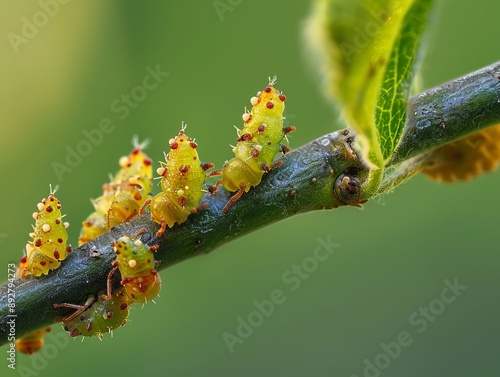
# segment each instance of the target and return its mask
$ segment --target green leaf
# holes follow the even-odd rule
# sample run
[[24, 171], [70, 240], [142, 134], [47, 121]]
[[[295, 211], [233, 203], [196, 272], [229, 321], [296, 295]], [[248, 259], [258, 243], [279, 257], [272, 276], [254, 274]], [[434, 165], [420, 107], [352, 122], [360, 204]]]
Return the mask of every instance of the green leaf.
[[412, 87], [415, 77], [421, 39], [424, 32], [433, 0], [418, 0], [413, 2], [407, 11], [402, 21], [400, 30], [393, 46], [391, 54], [386, 66], [384, 78], [381, 84], [376, 110], [375, 121], [378, 133], [378, 137], [384, 161], [390, 159], [401, 137], [406, 118], [406, 109], [407, 101], [412, 91]]
[[[325, 67], [325, 76], [328, 83], [329, 93], [341, 104], [342, 112], [348, 123], [362, 139], [364, 152], [370, 161], [378, 168], [383, 168], [389, 148], [385, 147], [390, 139], [394, 144], [398, 138], [390, 138], [387, 134], [393, 131], [393, 127], [378, 127], [376, 120], [376, 108], [381, 113], [377, 120], [384, 121], [388, 118], [392, 121], [393, 109], [399, 111], [404, 102], [401, 96], [406, 96], [413, 74], [408, 75], [408, 68], [412, 72], [413, 55], [399, 59], [400, 54], [415, 51], [423, 28], [425, 10], [430, 7], [431, 0], [317, 0], [308, 27], [309, 39], [317, 48]], [[394, 130], [400, 133], [399, 121]], [[379, 143], [383, 135], [384, 145]], [[411, 28], [416, 28], [416, 32], [411, 32]], [[383, 92], [379, 92], [383, 82]], [[404, 36], [399, 34], [404, 30]], [[394, 115], [401, 116], [400, 112]]]

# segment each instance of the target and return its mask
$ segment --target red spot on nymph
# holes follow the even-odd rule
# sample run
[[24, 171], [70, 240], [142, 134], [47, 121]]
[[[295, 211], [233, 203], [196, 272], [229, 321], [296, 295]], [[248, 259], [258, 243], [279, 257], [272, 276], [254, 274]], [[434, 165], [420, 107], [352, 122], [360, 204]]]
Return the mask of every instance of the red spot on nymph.
[[243, 141], [248, 142], [246, 141], [251, 141], [253, 137], [252, 136], [251, 134], [244, 134], [240, 136], [237, 140], [239, 142]]
[[185, 207], [187, 202], [187, 198], [183, 196], [181, 196], [178, 198], [178, 202], [180, 206]]

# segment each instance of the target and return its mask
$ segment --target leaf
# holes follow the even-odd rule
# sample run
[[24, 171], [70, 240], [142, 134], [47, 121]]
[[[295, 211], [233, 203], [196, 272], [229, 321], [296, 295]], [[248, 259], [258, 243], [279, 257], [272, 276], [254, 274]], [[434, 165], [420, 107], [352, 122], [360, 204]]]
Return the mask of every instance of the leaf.
[[419, 55], [419, 49], [433, 0], [416, 0], [408, 9], [402, 21], [400, 30], [393, 46], [392, 52], [386, 66], [384, 78], [382, 82], [377, 103], [375, 119], [382, 154], [385, 162], [391, 157], [401, 137], [406, 118], [406, 109], [407, 101], [412, 91], [412, 87], [415, 80], [416, 66]]
[[[397, 138], [390, 139], [387, 132], [392, 132], [393, 128], [376, 127], [376, 108], [380, 108], [380, 121], [385, 121], [387, 117], [392, 121], [392, 109], [399, 110], [403, 103], [402, 99], [409, 89], [405, 87], [411, 80], [414, 74], [408, 75], [408, 69], [401, 70], [402, 67], [412, 67], [414, 59], [413, 55], [403, 59], [398, 59], [401, 53], [415, 50], [423, 27], [423, 16], [414, 18], [430, 7], [431, 0], [317, 0], [307, 30], [310, 41], [314, 44], [324, 64], [326, 78], [330, 95], [341, 104], [343, 114], [349, 125], [365, 140], [364, 151], [371, 162], [379, 168], [383, 168], [388, 148], [380, 143], [380, 139], [397, 141]], [[383, 82], [384, 89], [379, 99], [379, 92]], [[410, 33], [411, 28], [417, 28], [418, 32]], [[399, 132], [399, 125], [393, 129]], [[400, 36], [402, 30], [405, 34]], [[400, 113], [394, 115], [401, 117]]]

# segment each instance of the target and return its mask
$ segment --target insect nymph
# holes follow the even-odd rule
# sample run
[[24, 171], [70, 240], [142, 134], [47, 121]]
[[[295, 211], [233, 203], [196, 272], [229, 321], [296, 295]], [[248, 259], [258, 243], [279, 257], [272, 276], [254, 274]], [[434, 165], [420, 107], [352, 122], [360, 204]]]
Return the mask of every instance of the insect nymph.
[[422, 172], [430, 178], [450, 183], [459, 180], [469, 180], [485, 172], [492, 171], [497, 168], [500, 158], [500, 123], [443, 145], [429, 152], [427, 156], [427, 165], [423, 168]]
[[61, 213], [61, 203], [54, 195], [55, 190], [50, 189], [49, 197], [43, 199], [37, 206], [38, 212], [34, 212], [35, 225], [31, 234], [33, 241], [28, 242], [26, 246], [26, 266], [21, 273], [23, 277], [29, 274], [36, 276], [46, 275], [51, 270], [58, 268], [62, 260], [66, 259], [67, 255], [71, 250], [71, 246], [67, 245], [68, 235], [66, 229], [70, 224], [62, 221], [63, 216]]
[[239, 199], [241, 195], [260, 183], [263, 175], [271, 170], [275, 156], [280, 152], [285, 153], [290, 149], [281, 143], [286, 134], [295, 130], [294, 126], [283, 127], [283, 120], [284, 104], [286, 97], [274, 87], [275, 77], [263, 91], [258, 92], [250, 101], [253, 106], [250, 113], [246, 112], [242, 116], [244, 123], [243, 129], [238, 131], [237, 146], [233, 148], [234, 158], [224, 164], [221, 174], [223, 178], [210, 190], [213, 194], [221, 183], [227, 191], [236, 192], [224, 208], [224, 213], [228, 211], [231, 205]]
[[123, 236], [114, 243], [114, 250], [116, 254], [116, 259], [112, 262], [115, 267], [110, 273], [108, 277], [108, 294], [100, 296], [104, 299], [111, 299], [111, 280], [117, 268], [119, 270], [122, 277], [121, 285], [125, 287], [125, 293], [130, 301], [146, 303], [151, 300], [159, 293], [161, 286], [161, 281], [160, 277], [155, 269], [155, 262], [154, 255], [155, 247], [147, 247], [140, 239], [134, 240], [127, 236]]
[[112, 296], [107, 300], [100, 297], [96, 300], [93, 295], [89, 296], [84, 306], [68, 304], [54, 304], [54, 308], [63, 307], [78, 309], [71, 316], [63, 320], [63, 328], [68, 331], [71, 337], [75, 337], [79, 335], [88, 337], [96, 335], [101, 339], [103, 334], [109, 332], [109, 333], [121, 326], [125, 325], [129, 314], [129, 306], [131, 302], [125, 294], [123, 288], [114, 292]]
[[121, 168], [116, 175], [111, 181], [103, 186], [103, 195], [92, 201], [95, 211], [84, 221], [79, 240], [79, 245], [86, 243], [113, 227], [129, 220], [139, 213], [140, 210], [146, 201], [152, 185], [152, 161], [143, 151], [147, 143], [139, 143], [136, 137], [133, 139], [134, 148], [128, 156], [124, 156], [120, 158], [119, 163]]
[[154, 221], [162, 225], [157, 234], [158, 238], [162, 236], [168, 226], [170, 228], [176, 223], [180, 224], [186, 221], [189, 215], [198, 211], [202, 197], [206, 191], [204, 188], [204, 184], [206, 176], [205, 171], [213, 167], [212, 163], [201, 164], [196, 150], [198, 145], [189, 137], [185, 133], [185, 125], [180, 130], [177, 136], [169, 141], [170, 147], [170, 151], [165, 157], [166, 161], [157, 171], [161, 178], [160, 184], [162, 191], [151, 200], [150, 205], [151, 216]]

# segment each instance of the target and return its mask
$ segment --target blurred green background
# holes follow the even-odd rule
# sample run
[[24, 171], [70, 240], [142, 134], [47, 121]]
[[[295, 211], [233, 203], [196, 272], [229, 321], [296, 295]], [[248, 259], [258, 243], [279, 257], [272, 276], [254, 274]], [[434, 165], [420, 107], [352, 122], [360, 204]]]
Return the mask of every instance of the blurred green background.
[[[418, 176], [392, 193], [367, 203], [363, 210], [348, 208], [307, 214], [283, 221], [228, 244], [209, 255], [198, 257], [162, 272], [163, 289], [155, 304], [134, 307], [128, 325], [103, 339], [66, 339], [60, 325], [54, 325], [45, 350], [33, 358], [18, 354], [16, 371], [11, 371], [2, 356], [1, 375], [86, 376], [94, 373], [133, 376], [162, 371], [171, 376], [448, 376], [497, 375], [500, 326], [498, 228], [496, 219], [499, 208], [497, 197], [500, 173], [484, 175], [473, 182], [448, 186]], [[38, 2], [7, 0], [0, 3], [1, 52], [0, 71], [1, 157], [2, 196], [0, 280], [5, 281], [8, 262], [17, 262], [28, 239], [35, 204], [48, 193], [48, 183], [58, 186], [72, 241], [76, 246], [80, 222], [93, 210], [88, 198], [98, 196], [109, 173], [116, 172], [118, 158], [130, 151], [132, 135], [152, 139], [148, 152], [156, 162], [183, 120], [199, 143], [201, 159], [221, 163], [232, 155], [228, 144], [235, 142], [234, 125], [241, 125], [241, 115], [251, 96], [266, 84], [268, 75], [278, 75], [278, 86], [287, 96], [287, 122], [298, 127], [290, 139], [292, 148], [345, 125], [319, 90], [319, 80], [303, 49], [301, 27], [310, 7], [309, 1], [186, 1], [72, 1], [60, 6], [34, 36], [14, 49], [7, 36], [10, 31], [20, 35], [24, 17], [30, 20], [42, 9]], [[425, 89], [435, 86], [498, 61], [498, 18], [500, 3], [494, 0], [458, 1], [439, 1], [422, 70]], [[225, 332], [236, 334], [237, 317], [247, 318], [255, 310], [254, 301], [266, 300], [275, 288], [283, 291], [287, 299], [231, 353], [222, 336]], [[103, 118], [110, 118], [116, 127], [75, 167], [58, 179], [52, 163], [66, 163], [67, 147], [74, 148], [85, 138], [81, 131], [96, 129]], [[318, 237], [341, 244], [333, 256], [325, 261], [294, 291], [281, 279], [284, 272], [312, 257]], [[157, 67], [170, 74], [123, 119], [110, 105], [142, 82], [148, 67]], [[438, 308], [444, 281], [456, 279], [468, 288], [420, 333], [408, 322], [411, 314], [430, 304]], [[403, 330], [409, 333], [413, 342], [392, 360], [382, 356], [381, 343], [394, 342]], [[365, 370], [366, 362], [385, 364], [383, 370]], [[229, 7], [219, 15], [213, 3]]]

